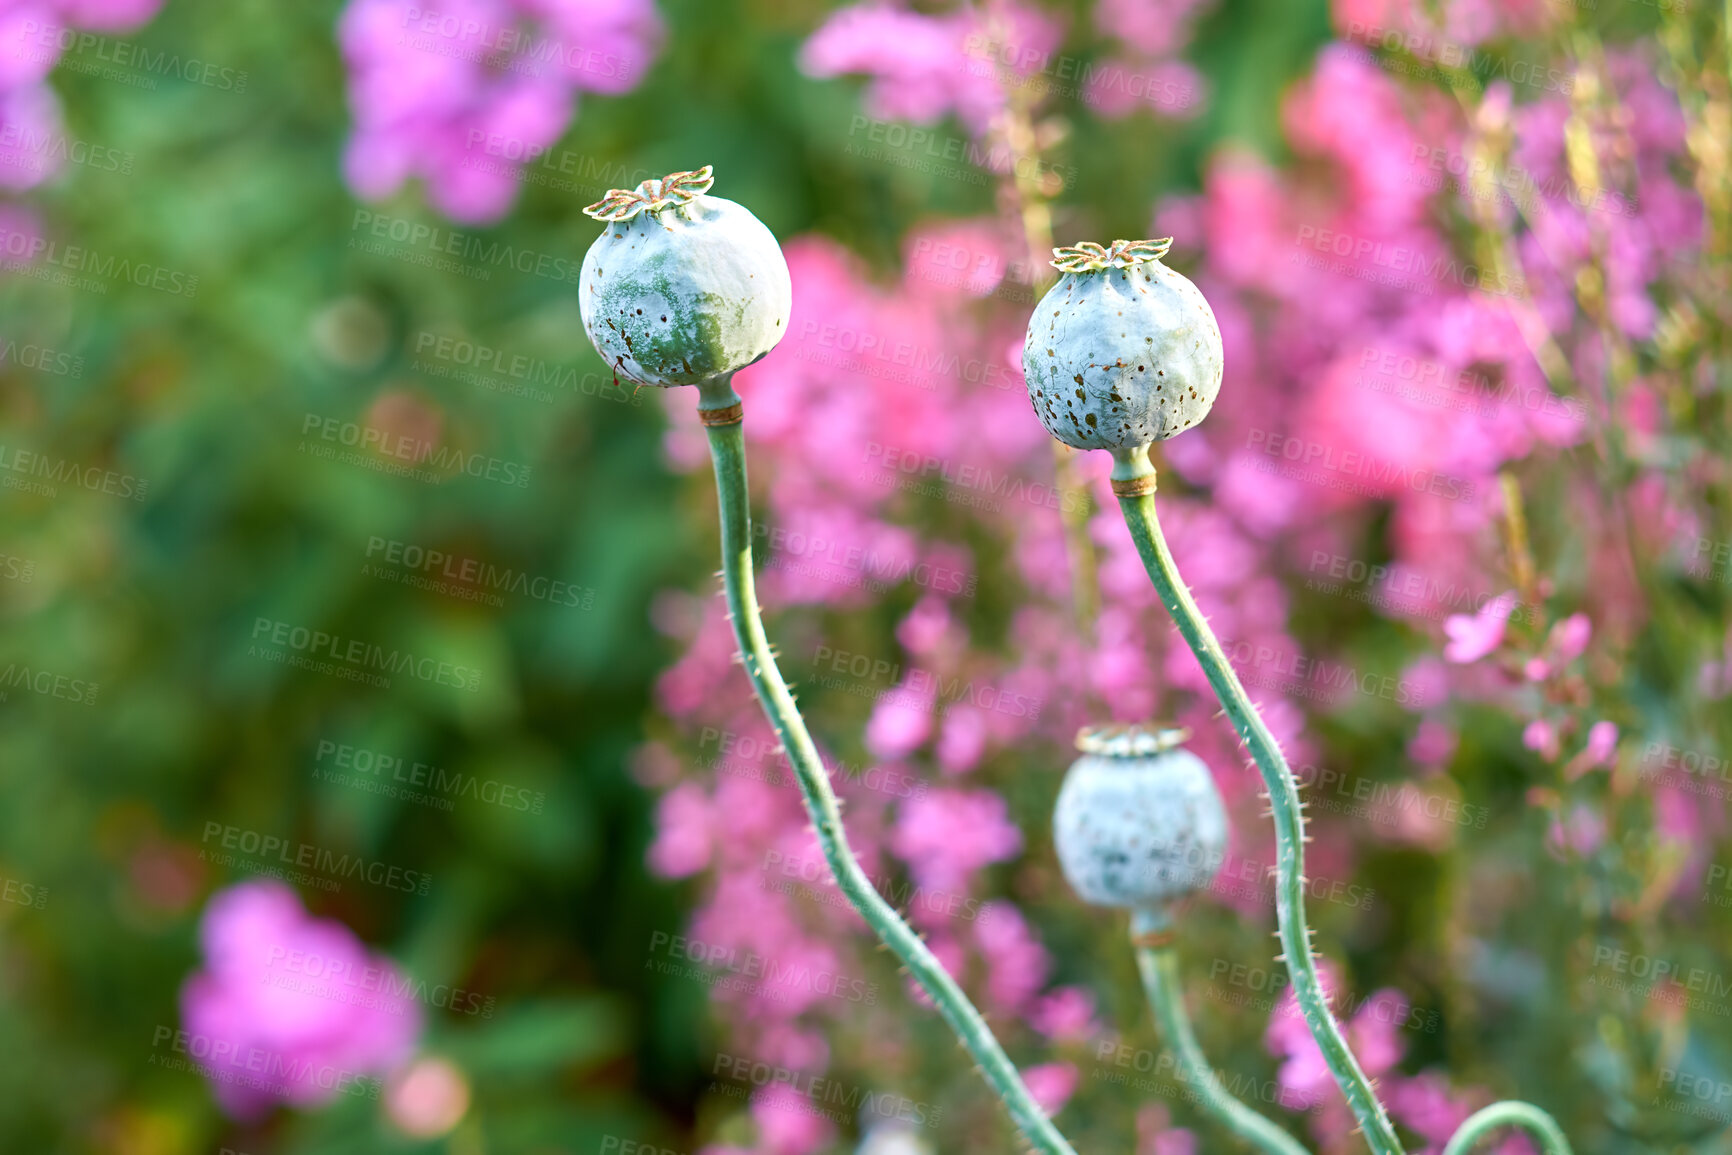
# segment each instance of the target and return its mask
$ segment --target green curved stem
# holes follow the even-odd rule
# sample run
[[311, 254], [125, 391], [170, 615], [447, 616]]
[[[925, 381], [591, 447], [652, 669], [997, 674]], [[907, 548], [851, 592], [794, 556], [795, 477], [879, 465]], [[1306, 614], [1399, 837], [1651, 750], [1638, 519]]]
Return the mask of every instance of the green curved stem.
[[[1309, 1028], [1357, 1120], [1371, 1150], [1378, 1155], [1405, 1155], [1392, 1123], [1332, 1015], [1320, 981], [1304, 909], [1303, 820], [1297, 786], [1276, 741], [1265, 726], [1181, 578], [1159, 527], [1153, 495], [1118, 498], [1132, 536], [1160, 598], [1201, 666], [1231, 722], [1257, 764], [1267, 789], [1275, 829], [1277, 858], [1276, 900], [1279, 935], [1296, 998]], [[1127, 451], [1115, 450], [1114, 481], [1155, 477], [1145, 447]]]
[[[1076, 1155], [1033, 1098], [978, 1010], [919, 937], [876, 890], [848, 846], [838, 804], [819, 755], [771, 653], [755, 596], [743, 430], [739, 422], [707, 427], [718, 490], [725, 590], [735, 635], [753, 688], [793, 767], [826, 860], [840, 888], [883, 942], [898, 956], [949, 1023], [1034, 1149], [1049, 1155]], [[726, 409], [740, 401], [725, 378], [700, 388], [700, 410]]]
[[1499, 1128], [1514, 1126], [1524, 1128], [1538, 1138], [1544, 1155], [1572, 1155], [1572, 1149], [1566, 1137], [1552, 1116], [1540, 1108], [1521, 1101], [1502, 1101], [1486, 1107], [1467, 1118], [1447, 1144], [1442, 1155], [1467, 1155], [1479, 1140]]
[[[1273, 1155], [1309, 1155], [1305, 1148], [1283, 1129], [1231, 1095], [1221, 1083], [1204, 1056], [1184, 1004], [1177, 952], [1171, 944], [1136, 946], [1137, 960], [1145, 991], [1159, 1023], [1164, 1042], [1175, 1052], [1183, 1079], [1195, 1089], [1203, 1106], [1230, 1130], [1255, 1148]], [[1132, 925], [1133, 940], [1164, 929], [1164, 919], [1156, 920], [1144, 912], [1137, 912]]]

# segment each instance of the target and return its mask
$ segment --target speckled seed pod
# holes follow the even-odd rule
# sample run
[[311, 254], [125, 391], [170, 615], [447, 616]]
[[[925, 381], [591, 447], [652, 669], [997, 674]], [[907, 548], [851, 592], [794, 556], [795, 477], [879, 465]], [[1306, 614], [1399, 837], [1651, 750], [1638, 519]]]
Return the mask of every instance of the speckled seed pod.
[[730, 374], [763, 358], [782, 338], [788, 327], [792, 296], [790, 273], [774, 236], [750, 211], [735, 202], [705, 194], [713, 183], [712, 169], [708, 167], [641, 183], [636, 190], [615, 190], [583, 212], [608, 226], [587, 252], [581, 271], [580, 313], [588, 336], [605, 361], [620, 376], [653, 386], [697, 385]]
[[1023, 365], [1028, 393], [1040, 420], [1054, 437], [1078, 449], [1131, 449], [1170, 437], [1198, 423], [1211, 409], [1222, 379], [1224, 359], [1221, 331], [1205, 298], [1189, 280], [1160, 263], [1172, 239], [1117, 242], [1108, 249], [1092, 242], [1054, 250], [1060, 278], [1035, 307], [1026, 332]]
[[1206, 765], [1179, 745], [1189, 734], [1181, 730], [1153, 730], [1141, 727], [1105, 727], [1083, 730], [1076, 742], [1083, 755], [1069, 768], [1054, 813], [1055, 844], [1063, 872], [1076, 894], [1090, 904], [1154, 910], [1208, 886], [1223, 862], [1228, 831], [1224, 805]]

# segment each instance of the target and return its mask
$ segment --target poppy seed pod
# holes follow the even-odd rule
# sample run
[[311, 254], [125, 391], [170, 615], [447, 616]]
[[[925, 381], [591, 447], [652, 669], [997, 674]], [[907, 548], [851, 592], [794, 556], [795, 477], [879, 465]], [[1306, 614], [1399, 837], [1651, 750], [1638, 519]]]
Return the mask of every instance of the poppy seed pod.
[[1180, 746], [1189, 732], [1118, 726], [1084, 729], [1076, 740], [1083, 755], [1068, 770], [1054, 812], [1055, 843], [1062, 870], [1076, 894], [1090, 904], [1154, 910], [1208, 886], [1223, 862], [1228, 831], [1224, 804], [1204, 762]]
[[666, 387], [704, 384], [757, 362], [776, 346], [787, 330], [792, 300], [790, 273], [774, 236], [751, 212], [733, 201], [706, 195], [713, 182], [712, 169], [708, 167], [641, 183], [636, 190], [615, 190], [583, 212], [608, 225], [587, 252], [581, 270], [580, 310], [586, 333], [607, 364], [618, 374], [644, 384]]
[[1055, 438], [1077, 449], [1133, 449], [1170, 437], [1198, 423], [1210, 410], [1222, 381], [1224, 358], [1222, 339], [1214, 314], [1198, 289], [1187, 278], [1167, 268], [1160, 260], [1172, 243], [1170, 239], [1114, 242], [1110, 249], [1091, 243], [1053, 250], [1060, 278], [1035, 307], [1027, 328], [1022, 362], [1029, 397], [1042, 423]]

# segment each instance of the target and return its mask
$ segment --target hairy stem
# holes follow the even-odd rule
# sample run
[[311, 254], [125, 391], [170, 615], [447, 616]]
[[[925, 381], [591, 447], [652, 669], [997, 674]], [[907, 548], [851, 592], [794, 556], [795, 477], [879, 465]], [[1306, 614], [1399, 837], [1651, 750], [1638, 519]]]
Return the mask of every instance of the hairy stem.
[[1303, 818], [1296, 784], [1278, 745], [1258, 714], [1180, 576], [1161, 531], [1153, 497], [1154, 472], [1145, 448], [1116, 451], [1112, 476], [1126, 522], [1158, 594], [1199, 663], [1241, 740], [1248, 748], [1264, 779], [1275, 828], [1277, 859], [1276, 904], [1282, 953], [1302, 1015], [1362, 1130], [1369, 1148], [1378, 1155], [1405, 1155], [1391, 1122], [1331, 1013], [1320, 980], [1304, 909]]
[[1203, 1054], [1184, 1003], [1177, 955], [1165, 918], [1139, 911], [1133, 918], [1132, 935], [1144, 988], [1158, 1021], [1164, 1042], [1175, 1054], [1182, 1080], [1195, 1090], [1203, 1106], [1227, 1128], [1258, 1150], [1275, 1155], [1309, 1155], [1302, 1145], [1281, 1128], [1232, 1096], [1223, 1086]]
[[1506, 1127], [1521, 1127], [1537, 1137], [1544, 1155], [1572, 1155], [1572, 1149], [1561, 1129], [1551, 1115], [1539, 1108], [1521, 1101], [1502, 1101], [1486, 1107], [1468, 1118], [1449, 1141], [1444, 1150], [1444, 1155], [1467, 1155], [1479, 1140], [1498, 1129]]
[[739, 400], [727, 379], [700, 387], [700, 412], [705, 418], [718, 489], [725, 592], [742, 661], [762, 707], [793, 768], [825, 858], [839, 887], [880, 939], [899, 958], [930, 997], [1008, 1109], [1014, 1121], [1035, 1150], [1050, 1155], [1074, 1155], [1074, 1151], [1037, 1104], [982, 1016], [924, 943], [873, 886], [848, 845], [837, 800], [817, 750], [770, 650], [755, 597], [743, 430], [738, 413]]

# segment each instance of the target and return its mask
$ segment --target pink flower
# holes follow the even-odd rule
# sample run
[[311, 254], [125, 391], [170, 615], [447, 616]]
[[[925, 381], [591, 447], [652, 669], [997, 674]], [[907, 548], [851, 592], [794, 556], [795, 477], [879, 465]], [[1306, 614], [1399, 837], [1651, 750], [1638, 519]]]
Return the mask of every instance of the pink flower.
[[469, 1083], [457, 1066], [442, 1058], [426, 1057], [418, 1060], [393, 1080], [385, 1095], [386, 1112], [398, 1129], [413, 1138], [430, 1139], [444, 1135], [457, 1125], [467, 1112], [470, 1102]]
[[915, 880], [926, 889], [954, 894], [965, 891], [973, 873], [988, 865], [1010, 859], [1022, 850], [1022, 832], [1009, 820], [1005, 799], [991, 790], [940, 789], [903, 803], [889, 844], [893, 852], [908, 863]]
[[1426, 1140], [1428, 1153], [1439, 1152], [1473, 1110], [1471, 1100], [1452, 1094], [1446, 1076], [1434, 1071], [1428, 1071], [1411, 1078], [1397, 1078], [1390, 1082], [1385, 1100], [1393, 1117]]
[[994, 901], [981, 904], [973, 926], [979, 951], [988, 968], [987, 985], [988, 1000], [996, 1010], [1015, 1015], [1022, 1015], [1045, 983], [1051, 970], [1050, 957], [1019, 910], [1009, 902]]
[[1005, 0], [985, 5], [980, 13], [965, 11], [933, 16], [875, 0], [834, 12], [802, 48], [799, 64], [811, 76], [830, 77], [857, 72], [873, 77], [866, 94], [866, 109], [873, 118], [931, 123], [952, 112], [976, 133], [983, 132], [1005, 102], [997, 71], [1001, 66], [1013, 74], [1026, 72], [1048, 58], [1058, 43], [1058, 28], [1037, 11], [1023, 9]]
[[[436, 11], [404, 0], [352, 0], [339, 22], [339, 39], [350, 76], [350, 100], [356, 127], [345, 151], [344, 174], [357, 194], [372, 201], [391, 195], [409, 179], [424, 179], [430, 201], [442, 214], [463, 222], [486, 223], [502, 217], [515, 199], [525, 165], [546, 153], [571, 121], [574, 97], [580, 91], [621, 92], [637, 83], [661, 35], [651, 0], [447, 0]], [[620, 184], [636, 183], [629, 174], [620, 173]]]
[[1585, 651], [1592, 634], [1592, 625], [1586, 614], [1576, 613], [1554, 625], [1549, 636], [1554, 659], [1560, 667], [1568, 664]]
[[667, 878], [682, 878], [698, 872], [709, 864], [713, 853], [712, 812], [710, 801], [701, 786], [694, 782], [683, 782], [659, 798], [656, 810], [657, 834], [645, 857], [652, 872]]
[[1614, 723], [1602, 720], [1590, 727], [1586, 746], [1583, 753], [1585, 760], [1589, 766], [1609, 765], [1614, 758], [1620, 730]]
[[1057, 1115], [1073, 1095], [1079, 1082], [1079, 1074], [1074, 1064], [1066, 1062], [1055, 1062], [1028, 1068], [1020, 1073], [1031, 1095], [1048, 1117]]
[[1198, 1148], [1196, 1136], [1187, 1129], [1174, 1127], [1169, 1109], [1162, 1104], [1150, 1104], [1139, 1109], [1137, 1116], [1137, 1155], [1197, 1155]]
[[1452, 615], [1445, 620], [1444, 629], [1450, 640], [1444, 651], [1444, 657], [1451, 662], [1463, 664], [1474, 662], [1495, 651], [1501, 642], [1515, 603], [1514, 591], [1510, 591], [1490, 600], [1474, 615]]
[[1551, 723], [1543, 719], [1535, 719], [1524, 728], [1522, 739], [1524, 747], [1539, 753], [1549, 761], [1558, 757], [1559, 741], [1556, 729]]
[[[66, 146], [62, 134], [59, 102], [52, 89], [42, 84], [28, 84], [0, 92], [0, 185], [15, 190], [33, 187], [54, 174], [59, 168], [58, 157]], [[7, 252], [7, 259], [17, 259]]]
[[[282, 883], [264, 880], [240, 883], [211, 897], [200, 926], [205, 967], [184, 983], [180, 1002], [188, 1050], [210, 1078], [214, 1096], [226, 1111], [239, 1118], [257, 1118], [278, 1100], [301, 1108], [319, 1106], [337, 1095], [336, 1071], [383, 1076], [399, 1068], [412, 1054], [422, 1026], [421, 1010], [414, 1001], [393, 992], [406, 983], [390, 959], [369, 955], [362, 943], [341, 923], [309, 917], [294, 892]], [[350, 1000], [328, 994], [332, 989], [366, 995]]]
[[813, 1109], [813, 1104], [800, 1094], [788, 1088], [773, 1086], [753, 1096], [751, 1111], [759, 1132], [759, 1155], [808, 1155], [829, 1145], [835, 1128], [823, 1113]]
[[1031, 1010], [1028, 1017], [1030, 1024], [1047, 1037], [1061, 1041], [1078, 1041], [1090, 1037], [1098, 1028], [1094, 1019], [1095, 1003], [1093, 996], [1081, 987], [1068, 986], [1056, 989], [1039, 1000]]
[[878, 758], [892, 760], [905, 757], [924, 744], [931, 732], [937, 680], [930, 672], [915, 670], [892, 690], [878, 699], [867, 725], [865, 740], [868, 749]]
[[806, 43], [800, 54], [800, 65], [808, 74], [822, 78], [860, 72], [873, 78], [866, 95], [866, 109], [873, 118], [930, 123], [953, 112], [978, 132], [1003, 103], [991, 55], [971, 54], [966, 43], [976, 25], [966, 15], [928, 15], [882, 3], [869, 3], [837, 10]]

